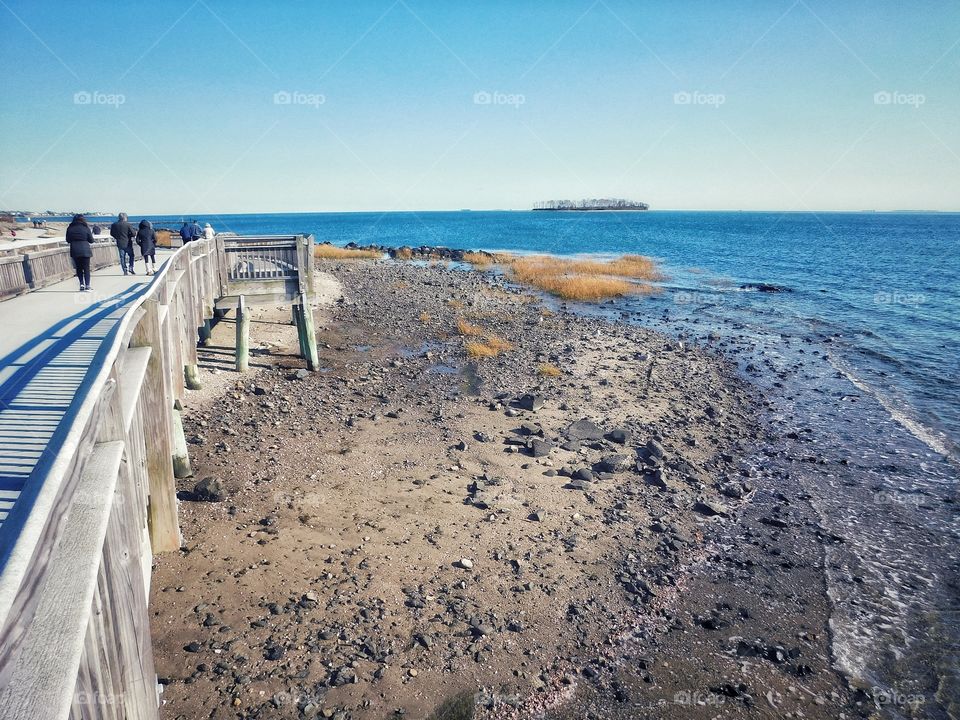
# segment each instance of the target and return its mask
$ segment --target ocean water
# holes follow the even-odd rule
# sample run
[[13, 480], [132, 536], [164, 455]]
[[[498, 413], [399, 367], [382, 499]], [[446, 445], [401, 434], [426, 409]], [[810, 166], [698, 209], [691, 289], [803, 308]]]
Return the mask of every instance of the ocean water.
[[[889, 412], [941, 453], [957, 455], [960, 438], [960, 214], [680, 212], [608, 213], [460, 212], [348, 213], [201, 216], [198, 220], [238, 234], [298, 232], [313, 234], [318, 242], [448, 247], [562, 254], [647, 254], [660, 260], [670, 276], [662, 295], [644, 302], [644, 312], [717, 319], [730, 317], [795, 336], [812, 336], [828, 341], [843, 371], [886, 406]], [[772, 283], [790, 292], [774, 294], [740, 291], [746, 283]], [[151, 216], [152, 221], [176, 226], [181, 217]]]
[[[668, 276], [657, 295], [583, 308], [706, 344], [733, 360], [770, 401], [770, 422], [793, 446], [787, 455], [816, 461], [781, 460], [785, 472], [808, 492], [825, 532], [838, 538], [827, 545], [826, 571], [832, 604], [833, 660], [859, 685], [879, 691], [886, 717], [955, 717], [960, 715], [960, 499], [960, 218], [959, 214], [660, 212], [638, 213], [433, 212], [199, 216], [218, 230], [240, 233], [308, 233], [335, 244], [427, 245], [533, 253], [613, 255], [636, 252], [658, 258]], [[759, 292], [757, 283], [775, 284], [783, 292]], [[155, 217], [157, 224], [176, 224], [180, 217]]]

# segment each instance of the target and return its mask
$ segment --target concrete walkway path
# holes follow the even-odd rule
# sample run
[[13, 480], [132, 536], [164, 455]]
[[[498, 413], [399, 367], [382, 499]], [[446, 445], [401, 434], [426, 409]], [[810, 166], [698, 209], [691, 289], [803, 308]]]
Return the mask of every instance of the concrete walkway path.
[[[138, 275], [124, 276], [118, 265], [93, 272], [91, 277], [92, 291], [79, 293], [75, 277], [0, 303], [0, 523], [4, 522], [32, 476], [42, 473], [55, 456], [66, 429], [63, 422], [84, 399], [86, 377], [102, 363], [101, 355], [130, 304], [145, 291], [153, 277], [143, 275], [143, 262], [139, 260]], [[173, 253], [157, 249], [158, 269]]]

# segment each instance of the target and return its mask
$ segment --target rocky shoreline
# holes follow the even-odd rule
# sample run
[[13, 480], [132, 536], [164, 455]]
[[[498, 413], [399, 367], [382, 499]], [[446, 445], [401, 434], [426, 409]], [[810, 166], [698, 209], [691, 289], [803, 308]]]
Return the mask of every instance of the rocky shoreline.
[[[694, 348], [642, 328], [590, 317], [512, 286], [500, 275], [450, 268], [446, 263], [321, 262], [344, 285], [342, 301], [318, 314], [322, 373], [298, 372], [294, 336], [252, 354], [256, 373], [241, 378], [219, 371], [227, 346], [204, 349], [203, 380], [219, 391], [187, 399], [185, 416], [196, 478], [181, 483], [184, 550], [157, 558], [151, 602], [157, 667], [165, 685], [163, 718], [260, 718], [529, 717], [568, 718], [856, 717], [867, 707], [831, 668], [822, 546], [832, 540], [819, 530], [802, 492], [766, 462], [778, 452], [763, 423], [764, 403], [713, 348]], [[464, 324], [510, 348], [493, 357], [472, 360], [464, 350]], [[253, 333], [285, 333], [286, 313], [264, 313]], [[399, 257], [462, 259], [462, 251], [421, 248]]]

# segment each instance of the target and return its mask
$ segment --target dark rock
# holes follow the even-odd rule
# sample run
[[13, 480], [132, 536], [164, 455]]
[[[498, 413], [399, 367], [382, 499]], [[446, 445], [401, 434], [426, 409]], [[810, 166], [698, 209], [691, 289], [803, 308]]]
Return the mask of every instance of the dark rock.
[[529, 442], [529, 448], [531, 455], [535, 458], [545, 457], [550, 454], [553, 448], [552, 444], [546, 441], [535, 438]]
[[607, 438], [611, 441], [618, 444], [624, 445], [630, 442], [632, 438], [632, 434], [629, 430], [617, 428], [613, 430], [608, 434]]
[[695, 511], [708, 517], [719, 516], [727, 517], [729, 510], [721, 503], [701, 498], [694, 503], [693, 508]]
[[357, 675], [353, 669], [345, 666], [334, 672], [329, 681], [331, 686], [338, 687], [357, 682]]
[[760, 518], [760, 522], [766, 525], [777, 528], [783, 529], [788, 527], [788, 523], [782, 519], [770, 517]]
[[264, 655], [265, 659], [269, 661], [277, 661], [283, 658], [285, 654], [285, 651], [283, 647], [278, 645], [271, 645], [266, 648]]
[[583, 467], [578, 469], [574, 472], [572, 476], [574, 480], [579, 480], [587, 482], [591, 482], [595, 480], [594, 474], [589, 468]]
[[226, 498], [226, 493], [221, 481], [209, 475], [194, 485], [193, 494], [197, 500], [211, 502], [220, 502]]
[[655, 470], [646, 474], [645, 479], [648, 484], [653, 485], [662, 489], [666, 489], [667, 487], [665, 471], [661, 468]]
[[657, 440], [652, 439], [647, 442], [645, 448], [647, 457], [657, 460], [661, 460], [665, 456], [666, 452], [662, 445]]
[[624, 472], [630, 469], [632, 464], [631, 460], [628, 456], [620, 454], [613, 454], [603, 457], [598, 464], [598, 468], [601, 472], [614, 473]]
[[572, 440], [599, 440], [603, 439], [603, 433], [597, 425], [588, 419], [584, 418], [571, 424], [566, 431], [566, 436]]
[[534, 411], [541, 409], [544, 405], [544, 399], [542, 396], [534, 394], [525, 394], [518, 399], [517, 403], [519, 407], [525, 410]]

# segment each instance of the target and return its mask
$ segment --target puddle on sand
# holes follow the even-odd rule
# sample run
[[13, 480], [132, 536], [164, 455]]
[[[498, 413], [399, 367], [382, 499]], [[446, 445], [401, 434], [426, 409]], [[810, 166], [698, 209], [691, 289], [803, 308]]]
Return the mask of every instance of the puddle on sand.
[[428, 368], [427, 373], [440, 374], [446, 375], [451, 374], [456, 374], [460, 372], [459, 368], [455, 366], [439, 364]]
[[354, 350], [358, 352], [368, 352], [372, 349], [372, 345], [360, 344], [362, 345], [355, 345]]
[[470, 363], [460, 366], [438, 363], [427, 368], [427, 373], [431, 374], [446, 375], [459, 375], [460, 377], [462, 390], [467, 394], [472, 395], [479, 395], [482, 381], [477, 372], [477, 368], [474, 363]]
[[426, 341], [417, 346], [402, 346], [397, 350], [397, 354], [404, 358], [409, 359], [426, 355], [429, 352], [437, 352], [441, 347], [437, 342]]

